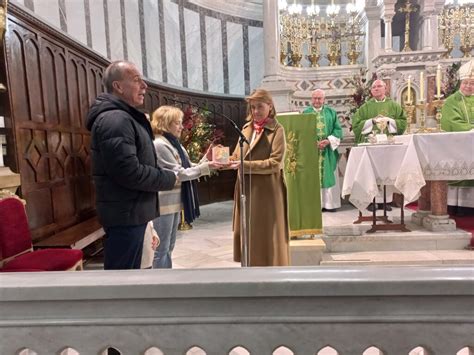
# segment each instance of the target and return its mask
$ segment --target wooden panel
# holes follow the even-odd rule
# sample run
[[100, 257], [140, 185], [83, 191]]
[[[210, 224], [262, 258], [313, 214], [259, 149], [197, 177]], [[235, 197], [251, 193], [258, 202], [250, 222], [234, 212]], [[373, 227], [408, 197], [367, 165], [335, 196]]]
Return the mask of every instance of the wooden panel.
[[[27, 211], [34, 241], [38, 241], [89, 218], [95, 214], [95, 199], [91, 173], [90, 148], [90, 133], [85, 126], [85, 119], [90, 105], [102, 90], [102, 76], [108, 61], [47, 25], [12, 3], [9, 8], [5, 47], [6, 56], [0, 72], [6, 74], [9, 90], [5, 118], [8, 147], [12, 147], [15, 160], [10, 157], [7, 161], [21, 174], [22, 185], [21, 189], [22, 195], [27, 201]], [[240, 126], [244, 125], [245, 103], [243, 99], [192, 93], [148, 82], [149, 87], [145, 100], [144, 110], [150, 112], [164, 104], [177, 105], [184, 108], [187, 104], [176, 104], [176, 100], [206, 108], [217, 114], [212, 118], [216, 126], [224, 131], [226, 136], [224, 144], [234, 146], [237, 140], [237, 135], [227, 120], [219, 115], [224, 114]], [[214, 176], [199, 184], [201, 203], [208, 203], [232, 198], [235, 179], [235, 172], [221, 172], [218, 176]]]

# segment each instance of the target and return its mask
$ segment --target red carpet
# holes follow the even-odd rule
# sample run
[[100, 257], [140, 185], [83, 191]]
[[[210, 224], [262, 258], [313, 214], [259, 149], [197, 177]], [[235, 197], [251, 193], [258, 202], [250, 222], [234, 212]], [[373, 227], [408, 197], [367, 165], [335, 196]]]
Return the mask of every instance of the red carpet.
[[[471, 233], [472, 236], [470, 246], [474, 248], [474, 217], [472, 216], [458, 216], [450, 215], [450, 218], [454, 219], [456, 223], [457, 228], [459, 228]], [[417, 202], [413, 202], [407, 205], [406, 204], [406, 208], [416, 211], [418, 206]]]

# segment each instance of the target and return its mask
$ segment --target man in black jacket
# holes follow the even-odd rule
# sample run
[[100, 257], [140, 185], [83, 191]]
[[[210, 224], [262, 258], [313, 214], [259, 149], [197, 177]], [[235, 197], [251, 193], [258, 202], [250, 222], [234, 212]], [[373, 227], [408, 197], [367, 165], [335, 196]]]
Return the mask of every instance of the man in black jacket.
[[107, 93], [100, 94], [90, 108], [87, 119], [87, 127], [91, 132], [91, 149], [93, 178], [95, 183], [97, 213], [107, 235], [104, 252], [104, 269], [139, 269], [143, 247], [144, 234], [147, 223], [159, 215], [158, 190], [171, 190], [175, 184], [177, 178], [174, 172], [160, 169], [157, 165], [151, 126], [143, 113], [135, 108], [143, 105], [146, 86], [136, 66], [130, 62], [118, 61], [109, 65], [104, 74], [103, 82]]

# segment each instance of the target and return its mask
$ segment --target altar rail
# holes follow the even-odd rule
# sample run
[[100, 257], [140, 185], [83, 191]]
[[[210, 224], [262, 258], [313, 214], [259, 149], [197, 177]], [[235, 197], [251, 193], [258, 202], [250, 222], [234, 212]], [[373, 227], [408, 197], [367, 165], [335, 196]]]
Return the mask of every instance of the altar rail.
[[[86, 271], [78, 273], [16, 273], [0, 275], [0, 355], [32, 354], [101, 354], [110, 345], [125, 355], [162, 353], [168, 355], [198, 354], [217, 355], [243, 353], [262, 355], [277, 353], [313, 355], [325, 347], [324, 353], [353, 355], [367, 353], [367, 349], [375, 349], [377, 354], [392, 355], [413, 354], [413, 349], [423, 347], [423, 351], [416, 354], [442, 355], [469, 354], [474, 344], [474, 273], [472, 267], [377, 267], [272, 268], [126, 271]], [[336, 351], [326, 352], [331, 347]]]

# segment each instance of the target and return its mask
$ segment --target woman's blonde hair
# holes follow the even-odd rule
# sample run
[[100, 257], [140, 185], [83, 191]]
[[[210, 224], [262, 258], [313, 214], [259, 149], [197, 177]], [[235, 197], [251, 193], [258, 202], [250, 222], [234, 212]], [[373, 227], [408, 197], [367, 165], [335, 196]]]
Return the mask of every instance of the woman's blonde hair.
[[247, 116], [246, 120], [249, 121], [253, 118], [252, 117], [250, 106], [251, 101], [256, 101], [263, 102], [267, 104], [271, 105], [271, 109], [269, 115], [270, 118], [274, 118], [276, 115], [275, 105], [274, 104], [273, 99], [269, 92], [263, 89], [256, 89], [247, 97], [245, 99], [247, 102]]
[[182, 119], [184, 115], [182, 111], [178, 108], [171, 106], [165, 106], [160, 107], [153, 112], [151, 122], [151, 126], [154, 134], [163, 134], [163, 132], [168, 132], [170, 127], [171, 123]]

